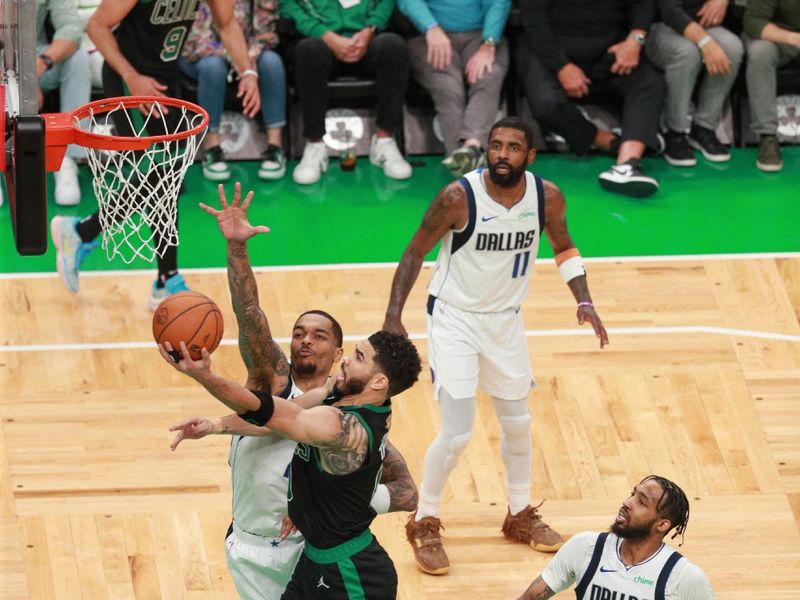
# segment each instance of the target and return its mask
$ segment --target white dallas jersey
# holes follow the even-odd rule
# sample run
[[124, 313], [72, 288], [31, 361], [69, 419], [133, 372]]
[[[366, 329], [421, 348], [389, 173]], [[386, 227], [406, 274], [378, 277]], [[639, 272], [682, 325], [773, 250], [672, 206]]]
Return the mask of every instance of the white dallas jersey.
[[[598, 539], [598, 532], [583, 532], [569, 539], [555, 556], [542, 573], [543, 580], [556, 593], [565, 590], [573, 583], [577, 583], [576, 592], [578, 600], [713, 600], [714, 596], [708, 579], [700, 569], [665, 544], [648, 559], [635, 565], [626, 566], [619, 557], [620, 538], [613, 533], [608, 533], [597, 561], [593, 563], [593, 556]], [[664, 566], [677, 559], [671, 571]], [[664, 569], [666, 580], [658, 580]]]
[[460, 181], [466, 191], [469, 211], [468, 221], [462, 229], [449, 231], [442, 239], [433, 275], [428, 287], [429, 294], [459, 309], [474, 312], [499, 312], [520, 306], [527, 295], [529, 281], [537, 254], [544, 223], [544, 193], [541, 179], [529, 172], [525, 173], [525, 192], [521, 200], [508, 210], [490, 197], [483, 182], [483, 168], [467, 173]]
[[[232, 438], [229, 456], [229, 464], [231, 468], [233, 493], [232, 504], [233, 520], [242, 531], [265, 537], [277, 537], [280, 532], [283, 517], [287, 514], [287, 496], [289, 468], [297, 442], [275, 434], [259, 437], [247, 436], [236, 436]], [[293, 399], [303, 394], [290, 377], [291, 389], [288, 398]]]

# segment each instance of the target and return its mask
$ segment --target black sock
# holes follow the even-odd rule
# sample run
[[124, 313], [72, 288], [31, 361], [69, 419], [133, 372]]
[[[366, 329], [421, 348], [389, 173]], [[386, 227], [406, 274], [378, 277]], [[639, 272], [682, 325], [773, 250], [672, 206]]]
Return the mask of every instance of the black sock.
[[158, 267], [157, 288], [162, 288], [166, 279], [178, 273], [177, 258], [177, 246], [169, 246], [166, 250], [163, 257], [159, 257], [158, 262]]
[[77, 223], [76, 230], [79, 236], [84, 243], [93, 241], [99, 236], [102, 230], [99, 217], [99, 213], [95, 213]]

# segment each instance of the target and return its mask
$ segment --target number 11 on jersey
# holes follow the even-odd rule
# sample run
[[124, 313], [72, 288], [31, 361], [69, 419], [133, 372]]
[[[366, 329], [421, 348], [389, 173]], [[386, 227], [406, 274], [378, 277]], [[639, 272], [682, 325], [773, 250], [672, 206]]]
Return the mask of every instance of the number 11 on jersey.
[[514, 257], [514, 262], [512, 274], [512, 278], [523, 277], [526, 275], [527, 269], [529, 264], [530, 256], [530, 250], [524, 252], [516, 254]]

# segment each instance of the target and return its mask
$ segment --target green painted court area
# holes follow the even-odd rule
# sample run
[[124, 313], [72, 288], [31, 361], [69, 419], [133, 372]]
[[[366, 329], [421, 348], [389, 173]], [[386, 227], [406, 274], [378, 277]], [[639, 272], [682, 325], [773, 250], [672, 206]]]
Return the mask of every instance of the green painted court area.
[[[644, 201], [606, 193], [596, 182], [597, 174], [611, 165], [611, 158], [597, 156], [581, 159], [569, 155], [541, 154], [534, 165], [534, 171], [558, 184], [567, 196], [569, 229], [584, 257], [800, 251], [800, 147], [784, 148], [784, 171], [767, 175], [755, 169], [756, 148], [734, 150], [731, 162], [716, 165], [700, 158], [697, 168], [683, 169], [672, 167], [660, 158], [645, 159], [645, 170], [660, 180], [661, 190]], [[435, 193], [451, 179], [437, 157], [416, 158], [414, 177], [406, 181], [391, 180], [361, 157], [355, 172], [342, 172], [336, 160], [319, 183], [309, 186], [296, 186], [289, 175], [279, 182], [261, 182], [257, 177], [258, 162], [233, 162], [234, 180], [241, 180], [244, 189], [254, 189], [255, 197], [250, 213], [251, 223], [268, 225], [273, 231], [250, 242], [251, 256], [255, 265], [291, 265], [397, 261]], [[225, 266], [225, 246], [213, 218], [197, 207], [198, 202], [217, 205], [216, 185], [203, 179], [199, 165], [191, 166], [180, 202], [180, 238], [179, 265], [184, 268]], [[36, 257], [19, 257], [14, 250], [8, 203], [0, 209], [0, 272], [55, 272], [55, 251]], [[48, 174], [49, 216], [58, 214], [89, 215], [96, 207], [91, 190], [91, 176], [84, 166], [80, 174], [84, 197], [80, 207], [60, 208], [52, 202], [52, 176]], [[155, 268], [140, 260], [126, 266], [119, 258], [109, 262], [100, 248], [85, 261], [83, 270]], [[541, 256], [553, 256], [548, 244], [542, 244]], [[232, 194], [233, 181], [225, 187]]]

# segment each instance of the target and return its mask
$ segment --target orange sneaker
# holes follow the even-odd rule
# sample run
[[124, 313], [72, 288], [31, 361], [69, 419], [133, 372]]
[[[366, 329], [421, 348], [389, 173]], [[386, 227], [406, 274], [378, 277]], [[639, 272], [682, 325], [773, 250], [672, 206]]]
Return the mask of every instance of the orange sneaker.
[[563, 545], [564, 540], [560, 534], [548, 526], [542, 519], [537, 510], [541, 504], [536, 507], [528, 506], [519, 513], [513, 516], [508, 512], [502, 527], [503, 534], [509, 540], [527, 544], [537, 551], [546, 552], [556, 552]]
[[409, 516], [406, 526], [407, 539], [412, 546], [418, 567], [423, 572], [434, 575], [446, 574], [449, 570], [449, 560], [443, 548], [439, 531], [442, 527], [440, 518], [425, 517], [419, 521], [415, 521], [415, 514], [413, 513]]

